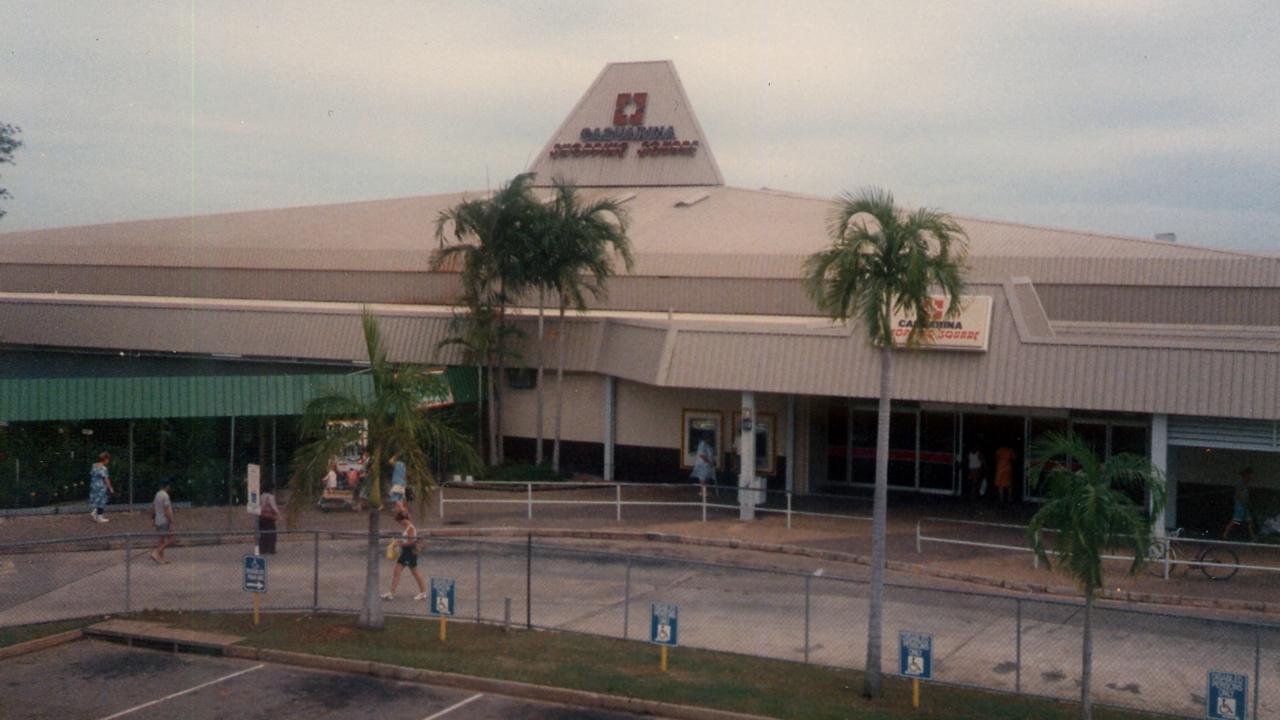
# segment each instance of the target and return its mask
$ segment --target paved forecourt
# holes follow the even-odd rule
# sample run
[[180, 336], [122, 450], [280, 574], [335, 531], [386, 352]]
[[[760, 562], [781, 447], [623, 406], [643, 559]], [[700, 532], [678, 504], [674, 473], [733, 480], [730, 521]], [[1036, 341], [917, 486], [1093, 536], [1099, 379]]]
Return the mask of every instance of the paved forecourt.
[[639, 720], [635, 715], [534, 702], [458, 689], [284, 666], [231, 658], [172, 653], [86, 639], [0, 662], [0, 712], [6, 720], [56, 719], [61, 720], [158, 720], [162, 719], [211, 720], [230, 717], [321, 720], [340, 720], [373, 717], [383, 720], [442, 720], [519, 718], [529, 720]]

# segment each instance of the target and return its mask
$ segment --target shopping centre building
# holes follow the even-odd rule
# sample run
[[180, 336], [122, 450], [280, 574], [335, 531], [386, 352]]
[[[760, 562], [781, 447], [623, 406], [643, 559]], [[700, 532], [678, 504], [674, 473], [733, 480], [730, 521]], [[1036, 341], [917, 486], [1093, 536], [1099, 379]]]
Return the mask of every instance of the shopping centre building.
[[[608, 299], [568, 319], [564, 464], [575, 470], [621, 480], [687, 482], [698, 441], [714, 446], [725, 478], [744, 411], [754, 418], [756, 465], [772, 487], [817, 493], [867, 485], [872, 480], [879, 363], [862, 327], [831, 324], [806, 296], [800, 277], [803, 259], [826, 246], [831, 199], [781, 191], [728, 187], [671, 62], [614, 63], [605, 68], [530, 166], [541, 186], [561, 176], [627, 207], [636, 268], [610, 279]], [[1280, 258], [966, 217], [962, 208], [949, 208], [969, 236], [967, 313], [930, 349], [901, 352], [895, 364], [890, 486], [901, 492], [961, 495], [965, 455], [976, 448], [991, 467], [999, 450], [1013, 451], [1015, 498], [1034, 501], [1036, 491], [1024, 481], [1028, 443], [1043, 432], [1073, 430], [1105, 455], [1128, 451], [1150, 455], [1170, 478], [1171, 519], [1211, 523], [1230, 514], [1231, 491], [1241, 467], [1253, 467], [1261, 503], [1280, 485]], [[0, 233], [0, 419], [12, 423], [95, 417], [126, 418], [178, 408], [222, 416], [287, 415], [294, 396], [279, 390], [279, 407], [259, 408], [281, 377], [356, 371], [364, 356], [357, 315], [366, 303], [381, 317], [392, 360], [457, 365], [459, 357], [442, 350], [459, 287], [457, 273], [430, 270], [434, 225], [439, 212], [483, 192]], [[510, 451], [532, 455], [536, 396], [525, 373], [512, 373], [503, 384], [503, 423]], [[173, 378], [248, 377], [226, 402], [196, 406]], [[533, 297], [517, 320], [532, 327]], [[851, 188], [875, 182], [853, 176]]]

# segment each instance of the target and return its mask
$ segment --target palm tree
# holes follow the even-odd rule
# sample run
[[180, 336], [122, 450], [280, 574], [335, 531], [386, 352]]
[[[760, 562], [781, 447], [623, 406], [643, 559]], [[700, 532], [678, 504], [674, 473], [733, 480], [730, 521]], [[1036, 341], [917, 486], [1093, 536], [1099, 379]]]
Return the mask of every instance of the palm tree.
[[575, 186], [562, 179], [556, 178], [542, 245], [542, 282], [555, 292], [558, 301], [556, 395], [552, 467], [557, 473], [560, 468], [560, 453], [563, 407], [563, 378], [565, 359], [565, 314], [570, 304], [580, 311], [586, 308], [586, 294], [598, 300], [607, 295], [606, 282], [614, 273], [614, 256], [620, 259], [628, 272], [632, 270], [634, 262], [627, 233], [628, 213], [620, 201], [608, 197], [584, 202]]
[[[531, 266], [531, 252], [536, 246], [533, 234], [538, 225], [538, 218], [544, 211], [531, 191], [532, 173], [519, 174], [489, 198], [466, 200], [438, 214], [435, 229], [435, 237], [439, 246], [432, 259], [432, 268], [437, 271], [456, 262], [460, 262], [464, 295], [469, 306], [490, 305], [496, 308], [498, 331], [494, 354], [499, 376], [504, 368], [507, 305], [527, 287], [527, 272]], [[498, 393], [490, 393], [490, 463], [497, 465], [504, 458]]]
[[881, 650], [884, 586], [886, 515], [892, 363], [895, 344], [891, 316], [896, 311], [915, 319], [905, 342], [911, 347], [923, 340], [932, 309], [931, 292], [940, 292], [949, 298], [946, 316], [957, 316], [964, 285], [961, 274], [967, 239], [961, 227], [946, 215], [931, 209], [900, 210], [887, 190], [867, 187], [855, 195], [846, 193], [837, 200], [827, 227], [832, 246], [807, 258], [803, 268], [806, 290], [820, 309], [838, 322], [859, 317], [866, 329], [869, 341], [880, 348], [880, 382], [874, 493], [871, 573], [866, 666], [863, 694], [869, 698], [881, 696]]
[[[1028, 532], [1037, 556], [1049, 567], [1050, 559], [1043, 542], [1042, 530], [1053, 531], [1052, 551], [1058, 562], [1073, 578], [1084, 593], [1085, 604], [1081, 680], [1082, 719], [1089, 720], [1091, 713], [1092, 610], [1094, 598], [1103, 582], [1102, 554], [1118, 545], [1131, 547], [1135, 555], [1129, 573], [1134, 574], [1146, 559], [1151, 542], [1153, 522], [1162, 512], [1165, 501], [1165, 487], [1162, 475], [1146, 457], [1129, 454], [1116, 454], [1102, 463], [1083, 439], [1073, 434], [1051, 433], [1033, 443], [1031, 481], [1047, 499], [1029, 523]], [[1130, 493], [1150, 496], [1149, 510], [1136, 503]]]
[[361, 318], [373, 389], [369, 397], [334, 387], [309, 400], [304, 409], [301, 434], [303, 444], [295, 454], [290, 479], [291, 499], [289, 509], [293, 515], [314, 504], [324, 491], [317, 479], [323, 477], [331, 459], [353, 444], [364, 445], [371, 457], [368, 469], [368, 544], [365, 598], [359, 618], [360, 627], [382, 628], [383, 615], [379, 592], [381, 478], [384, 464], [394, 455], [405, 463], [410, 482], [421, 499], [436, 484], [427, 453], [446, 456], [460, 469], [472, 469], [479, 464], [474, 450], [462, 434], [422, 409], [425, 400], [443, 395], [440, 377], [415, 366], [391, 364], [387, 359], [377, 320], [366, 310]]

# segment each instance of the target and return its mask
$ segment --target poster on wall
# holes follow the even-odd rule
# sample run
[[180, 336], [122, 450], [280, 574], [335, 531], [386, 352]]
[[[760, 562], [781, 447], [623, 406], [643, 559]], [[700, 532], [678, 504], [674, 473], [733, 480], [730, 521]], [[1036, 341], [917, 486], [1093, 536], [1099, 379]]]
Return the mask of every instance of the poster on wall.
[[693, 469], [701, 446], [701, 451], [714, 459], [717, 470], [721, 469], [722, 427], [722, 416], [719, 411], [697, 410], [685, 409], [682, 414], [681, 467], [685, 469]]
[[[764, 475], [773, 475], [776, 471], [776, 457], [775, 438], [776, 418], [773, 414], [757, 413], [753, 424], [755, 431], [755, 465], [757, 474]], [[741, 427], [740, 413], [734, 412], [733, 428]], [[735, 447], [738, 440], [736, 436], [734, 440]]]

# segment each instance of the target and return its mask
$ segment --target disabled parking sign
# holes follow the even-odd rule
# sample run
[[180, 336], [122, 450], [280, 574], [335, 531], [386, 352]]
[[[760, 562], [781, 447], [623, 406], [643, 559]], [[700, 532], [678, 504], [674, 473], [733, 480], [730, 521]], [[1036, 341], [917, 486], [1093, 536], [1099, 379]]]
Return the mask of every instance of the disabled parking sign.
[[1206, 719], [1211, 720], [1246, 720], [1247, 694], [1248, 679], [1246, 675], [1227, 672], [1209, 671], [1207, 681]]
[[451, 578], [442, 578], [432, 577], [429, 607], [430, 614], [438, 616], [449, 617], [455, 615], [455, 580]]
[[650, 643], [675, 647], [678, 643], [678, 606], [670, 603], [653, 603], [651, 607], [651, 624]]
[[928, 680], [932, 678], [932, 639], [930, 635], [905, 631], [900, 631], [900, 675], [910, 678]]
[[244, 577], [243, 588], [244, 592], [265, 593], [267, 590], [267, 566], [265, 557], [254, 555], [245, 555], [244, 560]]

